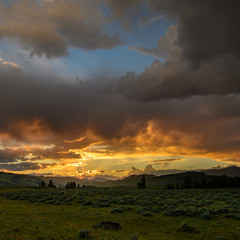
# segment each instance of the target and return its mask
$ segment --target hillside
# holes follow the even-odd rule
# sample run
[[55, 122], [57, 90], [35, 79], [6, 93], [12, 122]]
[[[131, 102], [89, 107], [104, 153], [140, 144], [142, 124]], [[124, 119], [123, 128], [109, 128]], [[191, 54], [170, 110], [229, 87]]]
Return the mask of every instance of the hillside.
[[51, 179], [52, 179], [54, 184], [59, 186], [63, 187], [69, 182], [75, 182], [81, 186], [83, 185], [90, 186], [103, 186], [104, 181], [89, 181], [85, 179], [83, 180], [78, 178], [70, 177], [40, 177], [41, 179], [47, 183]]
[[[0, 186], [38, 186], [40, 181], [45, 181], [47, 184], [51, 178], [56, 186], [63, 187], [69, 182], [75, 182], [81, 186], [86, 185], [86, 186], [109, 187], [124, 186], [122, 187], [129, 186], [133, 187], [138, 185], [136, 184], [141, 181], [142, 175], [132, 175], [120, 180], [105, 180], [98, 181], [98, 179], [92, 180], [73, 178], [75, 177], [49, 177], [26, 175], [16, 174], [10, 173], [6, 173], [0, 172]], [[182, 184], [186, 176], [191, 176], [193, 181], [201, 182], [203, 180], [208, 182], [213, 180], [214, 176], [219, 176], [226, 175], [230, 177], [240, 176], [240, 168], [235, 166], [219, 169], [212, 169], [206, 170], [199, 172], [194, 171], [190, 172], [185, 172], [179, 173], [160, 176], [150, 175], [144, 175], [146, 180], [147, 186], [164, 186], [168, 184]]]
[[26, 175], [18, 174], [8, 173], [0, 172], [0, 186], [38, 186], [39, 182], [41, 182], [41, 178], [36, 176]]
[[[168, 184], [182, 184], [186, 176], [191, 176], [191, 177], [193, 181], [195, 180], [199, 182], [203, 180], [210, 181], [213, 179], [213, 176], [209, 176], [204, 173], [196, 172], [192, 171], [194, 172], [186, 172], [175, 174], [161, 176], [149, 175], [144, 175], [145, 177], [146, 182], [147, 186], [153, 186], [151, 187], [158, 186], [164, 186]], [[104, 186], [110, 187], [119, 186], [137, 186], [137, 184], [141, 179], [143, 175], [132, 175], [128, 177], [121, 180], [112, 181], [108, 181], [104, 182]]]
[[226, 175], [230, 177], [240, 176], [240, 167], [234, 166], [230, 166], [232, 167], [227, 167], [219, 169], [210, 169], [202, 171], [203, 172], [208, 175], [214, 175], [219, 176]]
[[30, 187], [39, 186], [40, 181], [44, 181], [47, 184], [51, 178], [52, 179], [54, 184], [60, 187], [64, 187], [68, 182], [76, 182], [76, 184], [84, 185], [89, 186], [89, 185], [96, 186], [102, 186], [102, 183], [95, 181], [90, 181], [82, 180], [77, 178], [69, 177], [53, 177], [33, 176], [31, 175], [17, 174], [0, 172], [0, 186], [26, 186]]

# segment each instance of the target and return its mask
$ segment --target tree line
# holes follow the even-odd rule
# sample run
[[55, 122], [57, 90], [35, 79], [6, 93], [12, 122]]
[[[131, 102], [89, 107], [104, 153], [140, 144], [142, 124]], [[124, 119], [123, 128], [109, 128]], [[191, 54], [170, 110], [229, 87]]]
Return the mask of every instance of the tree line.
[[[56, 184], [55, 186], [52, 180], [49, 180], [49, 181], [48, 185], [46, 182], [42, 181], [39, 183], [39, 187], [43, 187], [56, 188]], [[74, 182], [68, 182], [65, 186], [65, 188], [80, 188], [80, 185], [73, 181]], [[85, 187], [85, 185], [82, 186]]]
[[226, 175], [220, 176], [213, 176], [212, 180], [208, 180], [203, 178], [199, 181], [198, 182], [195, 178], [194, 180], [191, 175], [187, 175], [186, 177], [185, 175], [183, 182], [180, 184], [172, 184], [170, 183], [166, 185], [166, 189], [206, 189], [225, 188], [240, 188], [240, 177], [238, 176], [234, 177], [230, 177]]
[[47, 185], [46, 182], [42, 181], [39, 183], [39, 187], [45, 187], [56, 188], [56, 187], [51, 179], [50, 181], [49, 179], [49, 183]]

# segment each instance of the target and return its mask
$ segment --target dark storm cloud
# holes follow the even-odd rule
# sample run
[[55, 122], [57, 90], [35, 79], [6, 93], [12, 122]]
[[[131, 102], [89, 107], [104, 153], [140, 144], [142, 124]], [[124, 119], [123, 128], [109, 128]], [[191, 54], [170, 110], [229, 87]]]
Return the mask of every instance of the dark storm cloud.
[[[102, 76], [80, 85], [69, 79], [62, 79], [55, 75], [41, 77], [38, 72], [33, 76], [20, 71], [0, 70], [0, 135], [25, 144], [55, 144], [51, 149], [42, 149], [34, 148], [30, 151], [36, 156], [33, 160], [49, 158], [56, 159], [68, 159], [81, 158], [81, 154], [67, 152], [71, 149], [84, 149], [92, 143], [100, 141], [110, 153], [122, 152], [133, 153], [139, 148], [147, 152], [164, 150], [168, 155], [191, 155], [212, 154], [211, 156], [239, 161], [240, 129], [240, 67], [239, 49], [235, 42], [240, 39], [236, 27], [236, 18], [237, 1], [197, 1], [149, 0], [146, 4], [151, 10], [176, 22], [169, 29], [165, 37], [159, 39], [158, 46], [155, 50], [137, 47], [135, 49], [151, 55], [156, 51], [158, 56], [165, 58], [164, 64], [157, 60], [141, 74], [128, 73], [114, 83], [108, 83]], [[1, 14], [0, 37], [17, 37], [26, 48], [39, 55], [46, 52], [48, 57], [65, 55], [69, 45], [85, 49], [108, 48], [121, 43], [118, 38], [102, 34], [102, 21], [88, 21], [89, 12], [95, 11], [91, 6], [96, 1], [81, 1], [82, 7], [87, 12], [76, 16], [78, 1], [71, 1], [74, 5], [70, 5], [65, 1], [55, 1], [46, 3], [37, 7], [34, 2], [28, 9], [29, 1], [20, 1], [8, 10], [1, 6]], [[111, 2], [115, 17], [131, 8], [136, 8], [136, 1]], [[26, 155], [2, 152], [2, 163], [11, 162]], [[150, 164], [144, 171], [151, 172], [155, 171]], [[86, 136], [83, 142], [70, 141]], [[132, 172], [139, 172], [139, 169], [132, 168]], [[17, 166], [6, 165], [9, 169]], [[97, 10], [102, 19], [101, 11]], [[57, 47], [51, 49], [52, 44]], [[50, 45], [48, 39], [52, 39]]]
[[109, 7], [112, 12], [112, 15], [118, 20], [120, 20], [121, 24], [121, 25], [126, 31], [130, 31], [131, 25], [131, 20], [134, 14], [136, 9], [142, 1], [140, 0], [106, 0], [106, 3]]
[[[31, 148], [28, 152], [33, 154], [34, 160], [41, 159], [81, 159], [81, 154], [67, 152], [71, 149], [82, 149], [94, 142], [101, 142], [109, 146], [105, 148], [113, 153], [120, 152], [134, 152], [136, 147], [144, 147], [143, 151], [156, 151], [173, 146], [177, 148], [173, 151], [167, 149], [168, 153], [181, 155], [217, 152], [221, 154], [238, 153], [240, 141], [240, 130], [239, 126], [240, 112], [240, 96], [232, 94], [221, 96], [211, 96], [193, 97], [182, 100], [175, 99], [144, 103], [135, 101], [130, 101], [118, 95], [108, 94], [101, 90], [106, 88], [106, 83], [100, 79], [88, 84], [78, 85], [73, 81], [64, 81], [54, 76], [44, 78], [13, 72], [0, 71], [0, 136], [6, 136], [24, 144], [55, 144], [49, 149]], [[10, 162], [21, 156], [26, 156], [18, 153], [11, 157], [1, 157], [6, 162]], [[86, 135], [87, 137], [80, 141], [74, 140]], [[9, 144], [6, 139], [5, 145]]]
[[153, 64], [142, 73], [138, 75], [134, 73], [128, 73], [116, 82], [113, 92], [122, 94], [129, 99], [134, 99], [142, 101], [152, 101], [160, 99], [183, 98], [195, 95], [209, 95], [211, 94], [222, 95], [234, 93], [240, 93], [240, 68], [239, 70], [240, 59], [230, 55], [224, 55], [213, 61], [206, 61], [202, 62], [198, 69], [189, 67], [189, 63], [179, 59], [171, 58], [167, 59], [165, 63], [156, 60]]
[[0, 163], [5, 163], [14, 162], [18, 159], [19, 161], [20, 159], [23, 160], [26, 153], [26, 151], [22, 150], [3, 149], [0, 149]]
[[0, 169], [5, 169], [9, 171], [18, 171], [35, 170], [44, 169], [50, 166], [51, 167], [57, 165], [55, 164], [40, 163], [30, 162], [24, 162], [22, 163], [6, 164], [0, 164]]
[[151, 163], [158, 164], [161, 164], [165, 162], [169, 162], [180, 161], [183, 159], [175, 158], [170, 158], [168, 159], [153, 160], [149, 162]]
[[238, 12], [240, 5], [237, 1], [218, 1], [212, 0], [208, 1], [166, 0], [155, 1], [155, 0], [145, 1], [146, 4], [154, 13], [172, 20], [175, 24], [170, 26], [165, 36], [160, 38], [158, 42], [158, 47], [150, 49], [143, 46], [130, 46], [130, 49], [136, 50], [144, 54], [147, 54], [165, 59], [164, 63], [156, 61], [140, 75], [133, 73], [128, 73], [117, 81], [114, 92], [119, 93], [129, 99], [134, 99], [142, 101], [152, 101], [162, 99], [183, 98], [195, 95], [208, 95], [213, 94], [222, 95], [240, 92], [240, 72], [239, 68], [240, 60], [240, 34], [238, 30], [240, 19]]
[[240, 34], [238, 30], [240, 19], [239, 10], [240, 4], [238, 1], [230, 0], [232, 1], [218, 0], [201, 1], [195, 0], [190, 1], [186, 0], [151, 0], [146, 2], [147, 6], [154, 12], [157, 12], [162, 15], [178, 22], [179, 25], [178, 30], [178, 44], [182, 47], [183, 51], [182, 55], [189, 60], [195, 62], [203, 61], [209, 59], [213, 59], [218, 56], [223, 55], [231, 55], [240, 56], [240, 47], [239, 43], [240, 39]]
[[31, 55], [35, 54], [39, 56], [44, 55], [49, 58], [66, 56], [67, 54], [68, 47], [74, 47], [86, 50], [107, 49], [123, 44], [122, 40], [117, 35], [111, 36], [103, 29], [103, 25], [109, 23], [100, 5], [100, 1], [78, 1], [74, 0], [70, 1], [43, 1], [39, 0], [35, 1], [25, 0], [21, 0], [7, 6], [0, 2], [0, 19], [1, 23], [0, 28], [0, 40], [5, 37], [17, 39], [20, 43], [22, 47], [31, 51]]
[[[66, 159], [80, 159], [82, 158], [81, 154], [79, 154], [72, 152], [67, 151], [72, 148], [66, 147], [64, 147], [64, 144], [59, 144], [59, 146], [50, 148], [46, 148], [46, 149], [38, 147], [39, 148], [31, 148], [27, 149], [19, 147], [19, 148], [15, 150], [10, 148], [1, 149], [0, 152], [0, 163], [13, 163], [19, 161], [26, 162], [30, 160], [34, 161], [35, 160], [42, 160], [49, 159], [53, 160]], [[79, 145], [78, 148], [80, 149], [82, 146]]]

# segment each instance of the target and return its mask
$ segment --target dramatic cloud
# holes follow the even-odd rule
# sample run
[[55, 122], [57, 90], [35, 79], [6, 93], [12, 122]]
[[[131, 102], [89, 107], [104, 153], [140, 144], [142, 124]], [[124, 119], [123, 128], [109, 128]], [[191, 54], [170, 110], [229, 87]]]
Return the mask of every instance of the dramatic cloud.
[[8, 164], [0, 164], [0, 169], [4, 169], [10, 171], [17, 171], [34, 170], [45, 169], [47, 167], [51, 167], [57, 164], [53, 164], [41, 163], [42, 164], [31, 162], [23, 162], [25, 163]]
[[[222, 156], [232, 153], [232, 159], [238, 159], [240, 137], [239, 126], [240, 110], [240, 95], [194, 97], [184, 100], [173, 100], [143, 103], [134, 101], [129, 101], [121, 97], [103, 92], [104, 82], [100, 81], [79, 86], [74, 82], [68, 82], [51, 77], [51, 82], [47, 79], [35, 77], [22, 73], [8, 72], [0, 72], [0, 107], [1, 111], [0, 132], [2, 138], [3, 144], [8, 145], [14, 140], [26, 144], [57, 145], [49, 149], [45, 149], [41, 154], [35, 149], [34, 153], [42, 158], [81, 158], [80, 153], [69, 153], [69, 149], [83, 149], [95, 142], [101, 142], [106, 145], [105, 149], [114, 152], [159, 151], [171, 154], [206, 154], [210, 152], [218, 152]], [[82, 141], [70, 141], [84, 136], [88, 137]]]
[[128, 73], [117, 81], [114, 91], [115, 93], [119, 93], [130, 99], [134, 99], [142, 101], [150, 101], [162, 99], [181, 98], [189, 97], [195, 95], [211, 95], [209, 94], [223, 95], [233, 93], [240, 93], [240, 83], [238, 80], [240, 76], [240, 71], [238, 67], [240, 63], [240, 59], [229, 55], [224, 55], [213, 61], [206, 61], [201, 64], [198, 69], [190, 68], [188, 62], [177, 59], [169, 58], [164, 64], [157, 60], [148, 68], [144, 72], [139, 75], [132, 73]]
[[22, 150], [5, 149], [4, 150], [0, 149], [0, 164], [5, 163], [14, 162], [20, 159], [23, 160], [25, 155], [26, 155], [26, 151]]
[[169, 162], [172, 162], [185, 160], [186, 159], [174, 158], [170, 158], [168, 159], [153, 160], [149, 162], [151, 163], [154, 164], [162, 165], [163, 166], [167, 166]]
[[[143, 170], [131, 163], [131, 156], [137, 157], [146, 154], [155, 156], [142, 163], [142, 167], [149, 163], [165, 166], [184, 159], [199, 156], [225, 162], [240, 162], [240, 156], [240, 80], [240, 57], [238, 25], [238, 2], [214, 1], [178, 0], [120, 1], [114, 0], [94, 1], [39, 1], [22, 0], [8, 5], [0, 4], [0, 39], [7, 38], [17, 39], [23, 48], [31, 50], [31, 54], [51, 58], [66, 56], [70, 46], [86, 50], [109, 49], [123, 43], [116, 31], [126, 34], [132, 25], [133, 19], [135, 24], [140, 21], [148, 23], [164, 17], [170, 21], [165, 35], [158, 40], [156, 47], [141, 46], [136, 43], [131, 45], [123, 51], [130, 49], [159, 58], [140, 74], [129, 72], [117, 79], [113, 78], [114, 73], [109, 67], [105, 67], [111, 77], [106, 78], [106, 73], [99, 72], [87, 80], [64, 77], [54, 71], [50, 74], [37, 71], [31, 74], [12, 60], [6, 60], [1, 54], [0, 72], [0, 167], [8, 170], [17, 171], [38, 170], [54, 168], [54, 173], [65, 173], [64, 167], [69, 171], [80, 171], [82, 176], [106, 176], [112, 178], [110, 170], [121, 175], [131, 166], [130, 174], [152, 173], [160, 175], [164, 173], [150, 165]], [[118, 26], [115, 21], [120, 21], [120, 25], [127, 31], [118, 30], [108, 32], [108, 24], [115, 23], [114, 28]], [[104, 157], [120, 165], [109, 170], [103, 162]], [[114, 56], [117, 60], [118, 50]]]
[[203, 61], [215, 58], [222, 55], [229, 55], [240, 56], [240, 48], [239, 44], [240, 36], [238, 29], [238, 24], [240, 20], [240, 17], [237, 9], [240, 7], [240, 3], [237, 1], [232, 1], [228, 2], [223, 0], [198, 1], [198, 0], [189, 1], [185, 0], [151, 0], [146, 2], [147, 5], [153, 12], [157, 12], [161, 15], [178, 22], [178, 44], [182, 47], [183, 51], [182, 56], [187, 59], [197, 63]]
[[150, 101], [162, 99], [179, 98], [183, 98], [195, 95], [206, 95], [213, 94], [222, 95], [240, 92], [240, 83], [239, 85], [240, 72], [238, 67], [240, 63], [240, 48], [238, 43], [240, 39], [240, 35], [237, 30], [238, 29], [239, 15], [237, 11], [239, 4], [238, 2], [214, 1], [208, 1], [208, 3], [201, 1], [187, 1], [183, 0], [177, 1], [173, 0], [167, 1], [163, 0], [159, 1], [150, 0], [146, 1], [146, 5], [154, 12], [168, 18], [178, 23], [170, 26], [165, 36], [160, 38], [158, 42], [158, 47], [152, 49], [142, 46], [130, 46], [130, 49], [140, 51], [141, 53], [159, 57], [166, 60], [164, 62], [156, 61], [140, 75], [133, 73], [128, 73], [117, 81], [116, 85], [113, 91], [122, 95], [130, 99], [134, 99], [142, 101]]
[[121, 39], [116, 35], [112, 36], [105, 31], [104, 30], [104, 24], [108, 24], [108, 21], [101, 6], [99, 1], [78, 1], [74, 0], [70, 1], [65, 0], [61, 1], [50, 1], [46, 2], [39, 0], [34, 1], [26, 0], [23, 0], [7, 5], [1, 2], [0, 5], [0, 19], [1, 23], [0, 28], [0, 39], [7, 37], [18, 39], [23, 48], [30, 50], [32, 55], [36, 54], [39, 56], [45, 55], [49, 58], [66, 56], [69, 47], [74, 47], [86, 50], [107, 49], [114, 47], [123, 43]]
[[173, 58], [174, 56], [177, 57], [181, 52], [181, 48], [176, 44], [177, 40], [177, 25], [171, 25], [168, 29], [165, 36], [160, 38], [157, 44], [159, 46], [156, 48], [150, 49], [145, 47], [139, 46], [131, 46], [129, 47], [130, 49], [138, 51], [144, 54], [146, 54], [158, 57], [162, 59], [166, 59], [170, 54]]
[[151, 164], [150, 164], [146, 166], [143, 170], [135, 168], [136, 167], [131, 167], [131, 171], [129, 171], [129, 175], [134, 175], [147, 174], [151, 175], [152, 174], [158, 176], [170, 174], [174, 174], [179, 173], [184, 171], [182, 170], [177, 170], [173, 169], [169, 170], [158, 170], [154, 168], [153, 168]]
[[138, 4], [142, 1], [136, 0], [106, 0], [106, 2], [109, 6], [112, 11], [113, 16], [118, 20], [120, 20], [122, 26], [125, 30], [130, 31], [131, 26], [131, 22], [130, 20], [132, 17], [131, 13], [132, 14], [136, 13], [134, 10], [140, 5]]

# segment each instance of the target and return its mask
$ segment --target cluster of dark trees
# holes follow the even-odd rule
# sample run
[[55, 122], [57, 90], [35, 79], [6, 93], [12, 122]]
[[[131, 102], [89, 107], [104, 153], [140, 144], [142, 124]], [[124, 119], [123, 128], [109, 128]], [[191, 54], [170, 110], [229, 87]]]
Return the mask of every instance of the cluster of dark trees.
[[81, 186], [78, 184], [75, 183], [77, 182], [68, 182], [65, 186], [65, 188], [78, 188]]
[[47, 185], [44, 181], [42, 181], [39, 183], [39, 187], [45, 187], [56, 188], [56, 187], [51, 179]]
[[142, 176], [141, 180], [142, 181], [138, 182], [138, 188], [140, 189], [144, 189], [146, 186], [145, 176]]
[[[56, 188], [56, 187], [51, 179], [48, 184], [46, 182], [42, 181], [39, 183], [39, 187], [43, 187]], [[78, 184], [75, 183], [77, 182], [68, 182], [65, 186], [65, 188], [80, 188], [80, 185]], [[85, 187], [85, 185], [82, 186]]]
[[168, 184], [166, 185], [166, 189], [205, 189], [224, 188], [239, 188], [240, 186], [240, 177], [228, 177], [227, 175], [219, 176], [214, 176], [211, 181], [203, 178], [199, 181], [195, 180], [192, 179], [191, 175], [187, 175], [187, 177], [186, 175], [182, 184]]

